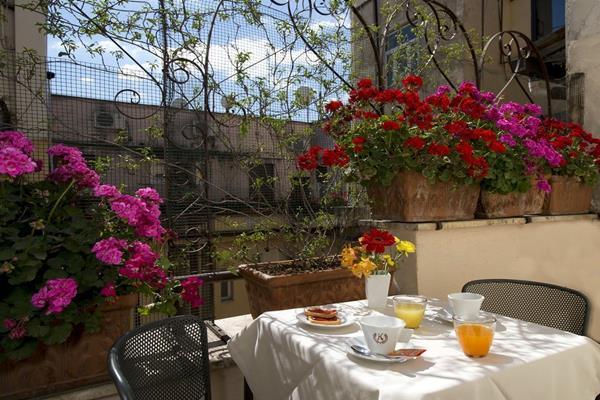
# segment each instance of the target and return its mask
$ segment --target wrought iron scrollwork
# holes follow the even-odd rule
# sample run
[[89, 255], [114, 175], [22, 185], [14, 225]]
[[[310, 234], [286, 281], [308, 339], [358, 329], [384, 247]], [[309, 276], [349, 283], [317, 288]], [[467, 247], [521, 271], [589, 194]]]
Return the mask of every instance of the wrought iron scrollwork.
[[546, 89], [547, 109], [548, 114], [552, 116], [552, 108], [550, 90], [549, 75], [545, 64], [543, 58], [534, 43], [524, 34], [517, 31], [510, 30], [497, 33], [490, 38], [485, 45], [478, 62], [478, 67], [482, 81], [484, 76], [485, 58], [489, 56], [490, 50], [497, 41], [499, 53], [499, 63], [503, 65], [506, 76], [505, 84], [498, 93], [499, 98], [503, 94], [514, 80], [530, 102], [534, 102], [529, 92], [520, 80], [520, 76], [526, 69], [531, 67], [531, 63], [535, 63], [536, 72], [542, 76], [537, 77], [544, 81]]
[[[504, 31], [494, 34], [482, 47], [482, 53], [478, 55], [474, 45], [475, 42], [459, 18], [450, 8], [436, 0], [402, 0], [388, 17], [382, 26], [374, 27], [365, 17], [365, 13], [350, 2], [346, 3], [357, 25], [364, 33], [370, 47], [378, 85], [383, 88], [386, 74], [385, 55], [386, 40], [391, 31], [390, 26], [395, 21], [399, 9], [403, 9], [406, 21], [411, 27], [423, 30], [424, 46], [428, 53], [428, 57], [421, 70], [431, 63], [447, 83], [454, 89], [458, 87], [437, 57], [441, 47], [454, 41], [460, 41], [464, 44], [473, 72], [476, 86], [482, 90], [485, 59], [490, 57], [490, 50], [494, 42], [498, 41], [500, 62], [510, 70], [500, 94], [513, 82], [517, 84], [529, 100], [533, 102], [531, 95], [520, 80], [518, 75], [525, 64], [530, 61], [537, 63], [540, 73], [539, 78], [544, 80], [547, 90], [547, 101], [548, 113], [551, 113], [551, 103], [548, 73], [541, 56], [535, 45], [525, 34], [515, 31]], [[293, 0], [271, 0], [272, 4], [287, 7], [288, 16], [296, 33], [304, 42], [308, 50], [314, 53], [321, 63], [327, 66], [334, 75], [349, 88], [354, 87], [345, 77], [340, 75], [310, 43], [306, 38], [306, 28], [314, 14], [325, 16], [333, 15], [325, 0], [306, 0], [301, 2]]]

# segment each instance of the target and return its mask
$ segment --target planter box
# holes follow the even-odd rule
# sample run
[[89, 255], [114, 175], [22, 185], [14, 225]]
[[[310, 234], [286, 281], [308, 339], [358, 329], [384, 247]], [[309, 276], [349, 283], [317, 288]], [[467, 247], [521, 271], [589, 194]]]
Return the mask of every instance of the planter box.
[[575, 177], [553, 176], [549, 180], [553, 190], [545, 196], [543, 208], [543, 213], [548, 215], [571, 214], [588, 213], [590, 209], [593, 192], [593, 187], [585, 184]]
[[102, 305], [104, 318], [102, 330], [95, 333], [74, 334], [64, 343], [52, 346], [40, 345], [36, 353], [30, 358], [16, 362], [8, 362], [0, 365], [0, 400], [19, 400], [66, 390], [74, 389], [83, 386], [108, 380], [107, 365], [107, 352], [119, 336], [132, 328], [132, 311], [137, 303], [137, 295], [120, 296], [118, 303]]
[[486, 218], [496, 218], [511, 217], [527, 215], [541, 214], [544, 202], [544, 192], [540, 191], [534, 186], [528, 192], [522, 193], [510, 193], [505, 195], [489, 192], [482, 189], [480, 201], [480, 208], [477, 215]]
[[366, 187], [371, 203], [371, 208], [374, 219], [392, 220], [396, 221], [411, 222], [444, 221], [473, 219], [476, 209], [480, 190], [479, 185], [462, 185], [458, 186], [449, 182], [437, 182], [431, 185], [421, 173], [410, 171], [402, 171], [397, 174], [389, 187], [375, 186]]
[[357, 278], [349, 271], [343, 268], [304, 273], [281, 275], [269, 275], [257, 270], [253, 266], [280, 264], [284, 265], [292, 263], [292, 261], [284, 261], [276, 263], [263, 263], [239, 266], [239, 273], [245, 279], [251, 313], [254, 319], [264, 312], [315, 305], [320, 305], [360, 299], [365, 299], [365, 287], [364, 280]]

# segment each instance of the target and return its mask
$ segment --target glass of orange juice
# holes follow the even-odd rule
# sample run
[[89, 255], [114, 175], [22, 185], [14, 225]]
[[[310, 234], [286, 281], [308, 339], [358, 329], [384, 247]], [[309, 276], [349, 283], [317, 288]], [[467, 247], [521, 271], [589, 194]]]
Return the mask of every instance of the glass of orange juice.
[[427, 302], [427, 298], [423, 296], [413, 295], [401, 295], [393, 297], [395, 315], [404, 321], [407, 328], [415, 329], [419, 327], [425, 312]]
[[487, 355], [492, 344], [496, 325], [496, 318], [489, 314], [482, 313], [474, 318], [461, 318], [457, 316], [453, 318], [456, 335], [464, 354], [470, 357], [483, 357]]

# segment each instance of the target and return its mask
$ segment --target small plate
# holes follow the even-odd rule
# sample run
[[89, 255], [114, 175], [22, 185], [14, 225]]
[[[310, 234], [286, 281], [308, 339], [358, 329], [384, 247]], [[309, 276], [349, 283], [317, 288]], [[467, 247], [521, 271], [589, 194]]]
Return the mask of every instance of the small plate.
[[326, 329], [337, 329], [349, 326], [355, 323], [355, 320], [351, 317], [348, 316], [344, 313], [338, 311], [338, 317], [341, 323], [337, 325], [326, 325], [314, 323], [308, 320], [304, 312], [296, 314], [296, 316], [299, 322], [312, 327]]
[[[363, 347], [367, 347], [366, 343], [364, 339], [365, 338], [357, 337], [350, 340], [346, 345], [346, 350], [348, 354], [354, 357], [370, 361], [384, 363], [404, 363], [415, 358], [416, 357], [407, 357], [387, 358], [381, 355], [366, 355], [358, 353], [351, 348], [351, 344], [357, 344]], [[400, 342], [396, 344], [396, 350], [408, 348], [414, 348], [413, 344], [409, 342]]]

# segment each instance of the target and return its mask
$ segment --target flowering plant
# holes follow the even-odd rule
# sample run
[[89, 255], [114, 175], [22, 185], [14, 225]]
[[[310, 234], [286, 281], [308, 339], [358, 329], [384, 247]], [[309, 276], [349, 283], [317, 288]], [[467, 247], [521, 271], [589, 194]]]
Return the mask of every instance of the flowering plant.
[[297, 159], [299, 168], [305, 170], [315, 169], [320, 165], [343, 168], [347, 179], [367, 185], [375, 183], [388, 186], [398, 171], [407, 170], [420, 172], [431, 181], [454, 182], [458, 184], [481, 183], [485, 189], [503, 194], [517, 191], [524, 192], [531, 188], [532, 177], [537, 178], [539, 188], [546, 188], [545, 169], [558, 166], [563, 158], [538, 131], [541, 122], [539, 106], [513, 103], [500, 104], [493, 93], [479, 91], [473, 83], [463, 82], [454, 94], [448, 86], [441, 86], [432, 94], [421, 100], [419, 93], [423, 80], [417, 76], [408, 76], [403, 81], [403, 88], [376, 89], [370, 79], [360, 79], [356, 89], [350, 90], [348, 104], [335, 100], [324, 106], [330, 117], [322, 128], [334, 137], [336, 143], [333, 149], [324, 149], [315, 145]]
[[540, 135], [544, 136], [553, 148], [561, 154], [562, 158], [560, 164], [551, 168], [552, 175], [577, 177], [583, 182], [590, 185], [596, 184], [599, 178], [600, 156], [600, 139], [594, 138], [578, 124], [574, 123], [568, 123], [553, 119], [545, 119], [540, 129]]
[[[400, 240], [389, 232], [373, 228], [363, 234], [359, 239], [359, 246], [346, 246], [341, 253], [341, 265], [349, 270], [357, 277], [367, 277], [373, 274], [387, 274], [390, 268], [394, 267], [396, 262], [403, 257], [408, 257], [408, 254], [416, 252], [416, 247], [412, 242]], [[395, 246], [396, 253], [394, 257], [389, 254], [385, 254], [387, 248]]]
[[[155, 310], [172, 315], [182, 300], [196, 307], [203, 301], [199, 295], [200, 279], [190, 278], [182, 282], [170, 277], [172, 266], [164, 250], [172, 236], [160, 223], [160, 195], [152, 188], [139, 189], [134, 195], [123, 194], [114, 186], [100, 184], [100, 177], [87, 163], [78, 149], [58, 144], [47, 150], [57, 166], [43, 179], [33, 179], [32, 173], [41, 171], [41, 162], [32, 158], [33, 146], [30, 140], [20, 132], [0, 132], [0, 359], [23, 359], [32, 354], [40, 342], [50, 345], [64, 342], [75, 329], [98, 330], [101, 324], [102, 304], [116, 300], [117, 296], [132, 293], [144, 293], [155, 301], [138, 309], [144, 314]], [[82, 209], [82, 200], [96, 200], [96, 206]]]

